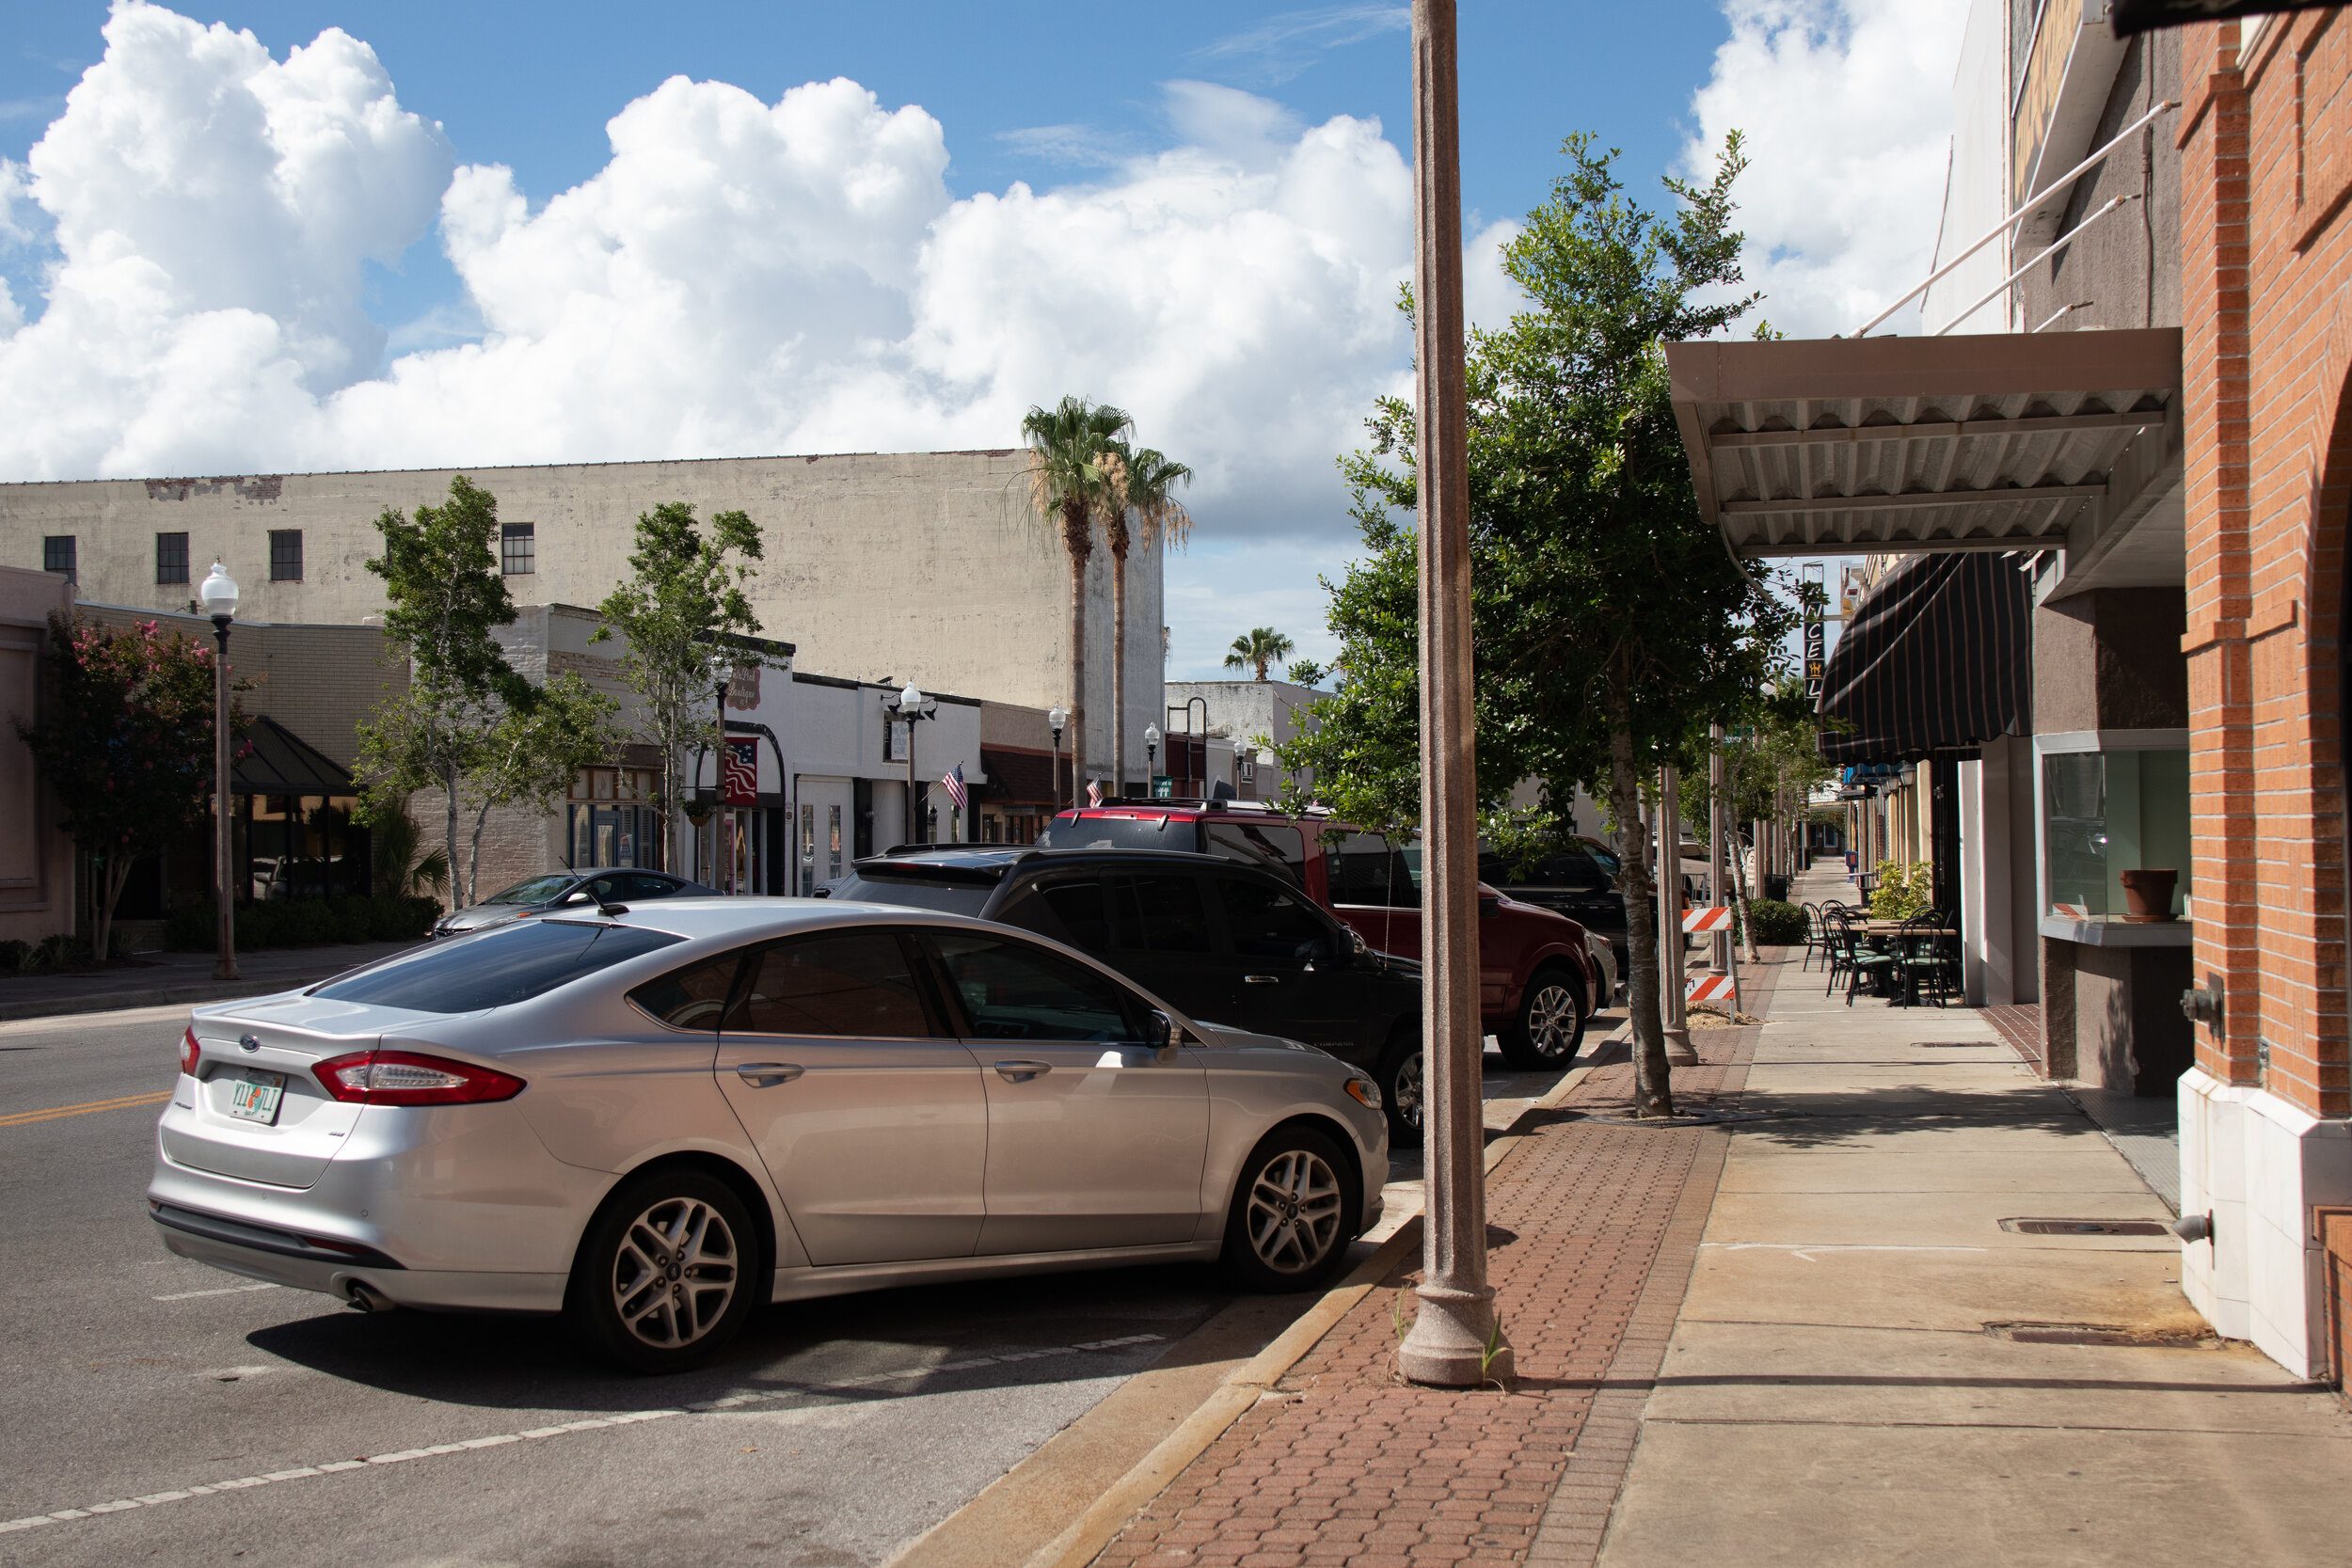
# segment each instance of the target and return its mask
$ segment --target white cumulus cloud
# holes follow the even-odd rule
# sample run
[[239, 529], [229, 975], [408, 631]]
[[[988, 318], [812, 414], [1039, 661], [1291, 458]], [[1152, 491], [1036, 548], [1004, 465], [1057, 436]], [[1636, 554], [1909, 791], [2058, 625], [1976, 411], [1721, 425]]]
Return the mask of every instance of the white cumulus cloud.
[[[1745, 134], [1752, 163], [1738, 185], [1748, 285], [1765, 291], [1762, 315], [1792, 338], [1851, 333], [1928, 273], [1943, 198], [1951, 128], [1952, 77], [1967, 8], [1965, 0], [1726, 0], [1731, 37], [1717, 51], [1710, 79], [1692, 98], [1698, 133], [1684, 151], [1684, 174], [1704, 179], [1730, 129]], [[1917, 331], [1915, 310], [1888, 328]]]
[[[946, 129], [918, 106], [889, 107], [846, 78], [795, 87], [772, 103], [728, 84], [673, 78], [613, 116], [609, 163], [572, 190], [526, 193], [504, 166], [460, 162], [437, 126], [405, 107], [369, 46], [333, 28], [278, 61], [248, 33], [200, 24], [143, 0], [116, 0], [104, 49], [17, 176], [0, 169], [0, 235], [40, 255], [45, 308], [26, 325], [0, 300], [0, 476], [22, 479], [1010, 446], [1027, 406], [1076, 391], [1134, 411], [1141, 436], [1200, 471], [1191, 501], [1205, 540], [1299, 535], [1350, 541], [1334, 467], [1377, 392], [1403, 388], [1409, 344], [1394, 299], [1410, 268], [1410, 172], [1375, 120], [1341, 117], [1310, 126], [1268, 100], [1194, 81], [1167, 85], [1168, 150], [1117, 158], [1087, 183], [950, 198]], [[465, 292], [416, 323], [377, 324], [363, 309], [364, 268], [437, 236]], [[1509, 308], [1493, 259], [1501, 226], [1471, 245], [1476, 313]]]

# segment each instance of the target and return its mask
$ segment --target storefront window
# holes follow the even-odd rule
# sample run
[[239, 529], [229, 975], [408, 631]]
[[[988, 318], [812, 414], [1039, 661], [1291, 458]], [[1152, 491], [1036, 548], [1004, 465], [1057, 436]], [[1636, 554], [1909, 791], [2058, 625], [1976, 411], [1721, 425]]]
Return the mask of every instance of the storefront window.
[[2122, 920], [2127, 905], [2121, 873], [2137, 869], [2168, 869], [2176, 872], [2168, 912], [2177, 917], [2185, 911], [2191, 875], [2187, 752], [2183, 749], [2054, 753], [2043, 756], [2043, 839], [2048, 913], [2067, 920]]

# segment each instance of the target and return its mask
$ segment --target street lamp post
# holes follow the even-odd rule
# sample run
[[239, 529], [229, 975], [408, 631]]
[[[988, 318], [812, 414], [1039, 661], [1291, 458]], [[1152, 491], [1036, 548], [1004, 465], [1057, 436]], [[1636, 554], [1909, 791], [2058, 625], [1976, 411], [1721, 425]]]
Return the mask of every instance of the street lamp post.
[[1399, 1370], [1413, 1382], [1460, 1388], [1510, 1380], [1515, 1360], [1498, 1320], [1486, 1269], [1475, 821], [1475, 778], [1461, 225], [1454, 0], [1415, 0], [1412, 8], [1418, 432], [1421, 800], [1423, 834], [1422, 1016], [1426, 1195], [1423, 1276], [1415, 1321], [1399, 1351]]
[[914, 752], [915, 722], [936, 717], [936, 699], [922, 692], [916, 683], [911, 679], [895, 698], [884, 697], [885, 705], [895, 705], [898, 718], [907, 724], [907, 843], [922, 843], [921, 821], [916, 803], [916, 780]]
[[217, 560], [199, 589], [199, 601], [215, 626], [217, 650], [215, 663], [215, 769], [216, 953], [215, 979], [239, 979], [233, 946], [233, 835], [230, 810], [230, 769], [231, 741], [229, 716], [228, 644], [240, 591]]
[[1148, 725], [1144, 735], [1147, 750], [1147, 792], [1156, 793], [1156, 753], [1163, 736], [1162, 731], [1155, 725]]
[[1067, 711], [1057, 705], [1048, 709], [1047, 718], [1053, 744], [1052, 780], [1051, 788], [1054, 807], [1058, 810], [1062, 802], [1059, 753], [1059, 741], [1068, 718]]

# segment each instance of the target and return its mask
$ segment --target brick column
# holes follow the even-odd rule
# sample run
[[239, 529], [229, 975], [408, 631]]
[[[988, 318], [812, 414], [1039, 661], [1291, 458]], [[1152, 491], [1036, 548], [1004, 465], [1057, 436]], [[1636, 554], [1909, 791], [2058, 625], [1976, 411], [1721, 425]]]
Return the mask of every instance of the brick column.
[[2183, 76], [2187, 94], [2180, 125], [2185, 461], [2187, 654], [2197, 977], [2219, 974], [2227, 990], [2226, 1034], [2199, 1029], [2198, 1064], [2216, 1078], [2234, 1085], [2254, 1083], [2260, 966], [2259, 876], [2252, 720], [2246, 626], [2249, 609], [2249, 103], [2237, 63], [2238, 24], [2231, 22], [2183, 29]]

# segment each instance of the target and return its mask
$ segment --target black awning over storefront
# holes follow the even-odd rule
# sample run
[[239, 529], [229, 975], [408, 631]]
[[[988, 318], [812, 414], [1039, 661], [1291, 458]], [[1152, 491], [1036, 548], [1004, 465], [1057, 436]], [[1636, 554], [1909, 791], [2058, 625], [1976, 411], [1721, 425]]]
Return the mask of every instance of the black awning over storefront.
[[263, 715], [255, 719], [246, 736], [242, 753], [232, 760], [231, 794], [303, 797], [353, 797], [358, 793], [350, 772], [271, 718]]
[[1903, 560], [1865, 597], [1827, 664], [1818, 712], [1843, 724], [1825, 728], [1820, 738], [1821, 755], [1832, 762], [1892, 762], [1966, 751], [2001, 736], [2031, 732], [2030, 589], [2015, 560], [1989, 553], [1916, 554]]
[[1057, 768], [1055, 757], [983, 746], [979, 762], [988, 781], [977, 788], [977, 799], [985, 803], [1052, 805], [1059, 797], [1055, 785]]

